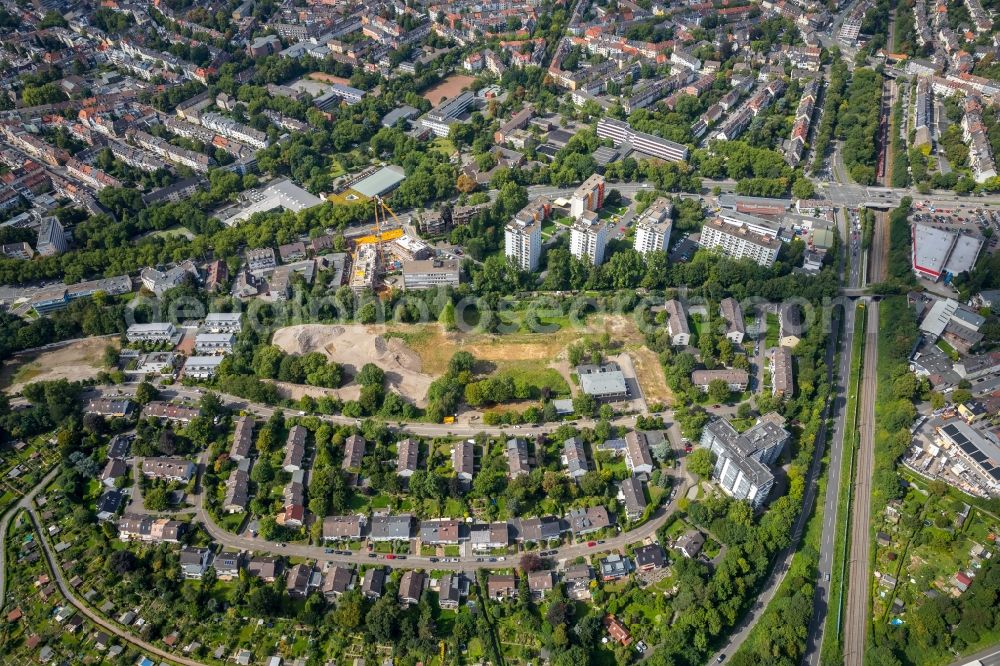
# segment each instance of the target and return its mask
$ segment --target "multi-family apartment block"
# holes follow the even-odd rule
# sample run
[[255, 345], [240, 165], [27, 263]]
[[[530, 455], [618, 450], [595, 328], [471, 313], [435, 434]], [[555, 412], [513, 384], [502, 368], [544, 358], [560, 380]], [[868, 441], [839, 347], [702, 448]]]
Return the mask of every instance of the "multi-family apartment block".
[[669, 242], [672, 226], [672, 205], [669, 200], [664, 197], [659, 197], [640, 215], [636, 223], [636, 233], [634, 245], [635, 250], [643, 254], [655, 251], [667, 251], [669, 247]]

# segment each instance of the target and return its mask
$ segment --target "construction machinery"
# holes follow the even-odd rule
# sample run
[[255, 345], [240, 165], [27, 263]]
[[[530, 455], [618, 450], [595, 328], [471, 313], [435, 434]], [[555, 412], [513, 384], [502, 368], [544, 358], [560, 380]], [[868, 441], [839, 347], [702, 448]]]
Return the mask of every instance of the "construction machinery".
[[[400, 238], [404, 235], [401, 222], [394, 212], [380, 197], [376, 196], [374, 209], [375, 221], [372, 234], [361, 237], [354, 240], [355, 251], [353, 257], [353, 264], [349, 283], [351, 288], [356, 291], [362, 291], [366, 289], [375, 289], [377, 279], [380, 274], [384, 272], [385, 260], [383, 249], [384, 243]], [[383, 230], [389, 215], [396, 224], [392, 229]]]

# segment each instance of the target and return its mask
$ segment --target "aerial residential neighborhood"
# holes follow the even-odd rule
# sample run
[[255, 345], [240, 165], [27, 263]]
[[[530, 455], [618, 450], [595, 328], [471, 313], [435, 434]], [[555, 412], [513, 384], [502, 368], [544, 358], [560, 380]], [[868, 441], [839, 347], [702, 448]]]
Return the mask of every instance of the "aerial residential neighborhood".
[[0, 0], [0, 580], [0, 663], [321, 666], [820, 664], [926, 666], [997, 663], [1000, 619], [1000, 175], [1000, 6], [992, 0], [730, 0], [719, 2], [512, 0], [504, 3], [298, 0]]

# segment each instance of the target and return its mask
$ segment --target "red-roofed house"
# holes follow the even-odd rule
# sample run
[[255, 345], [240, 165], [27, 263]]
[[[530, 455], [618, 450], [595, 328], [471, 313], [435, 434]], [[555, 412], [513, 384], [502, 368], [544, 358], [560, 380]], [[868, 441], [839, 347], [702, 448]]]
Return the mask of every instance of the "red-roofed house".
[[614, 615], [606, 615], [603, 621], [603, 623], [611, 638], [616, 641], [625, 646], [631, 645], [632, 637], [630, 633]]

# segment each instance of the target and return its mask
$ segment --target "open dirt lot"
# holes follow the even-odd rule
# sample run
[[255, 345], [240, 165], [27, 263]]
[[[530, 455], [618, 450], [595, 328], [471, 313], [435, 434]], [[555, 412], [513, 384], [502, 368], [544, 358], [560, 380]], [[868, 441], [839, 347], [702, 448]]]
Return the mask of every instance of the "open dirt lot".
[[441, 102], [442, 98], [450, 98], [456, 95], [475, 80], [474, 77], [463, 75], [452, 75], [425, 91], [422, 96], [433, 105], [437, 106]]
[[313, 72], [308, 75], [309, 78], [328, 83], [335, 83], [343, 85], [350, 85], [350, 80], [348, 79], [321, 72]]
[[374, 363], [384, 370], [390, 387], [419, 406], [425, 406], [428, 388], [434, 377], [423, 372], [420, 357], [401, 340], [397, 338], [385, 339], [385, 326], [307, 324], [280, 329], [274, 333], [272, 342], [288, 353], [302, 354], [318, 351], [323, 353], [331, 360], [344, 366], [350, 375], [355, 375], [365, 363]]
[[[449, 333], [436, 324], [376, 326], [356, 325], [306, 325], [284, 328], [275, 332], [273, 342], [288, 353], [322, 352], [354, 373], [365, 363], [372, 362], [385, 370], [392, 390], [422, 406], [426, 405], [427, 390], [432, 380], [446, 372], [449, 361], [455, 352], [463, 350], [488, 363], [496, 370], [517, 370], [531, 365], [558, 370], [573, 391], [566, 351], [568, 346], [586, 336], [594, 336], [608, 332], [614, 342], [621, 344], [633, 360], [638, 382], [646, 399], [651, 402], [669, 401], [670, 395], [657, 356], [642, 345], [643, 337], [632, 318], [621, 316], [597, 316], [590, 318], [585, 326], [578, 328], [565, 327], [551, 333], [516, 333], [501, 335], [474, 333]], [[349, 385], [339, 390], [342, 399], [352, 399], [349, 390], [356, 387]], [[298, 397], [291, 387], [284, 387]]]
[[354, 383], [339, 389], [334, 389], [282, 382], [272, 380], [272, 383], [276, 386], [281, 397], [297, 401], [303, 397], [308, 396], [316, 399], [324, 397], [332, 397], [342, 401], [357, 400], [360, 395], [360, 385]]
[[115, 338], [93, 338], [72, 343], [60, 348], [38, 354], [19, 356], [4, 364], [0, 371], [0, 385], [6, 393], [11, 394], [19, 392], [25, 384], [37, 381], [48, 381], [62, 379], [78, 381], [94, 378], [103, 369], [103, 351], [108, 344], [119, 345]]

